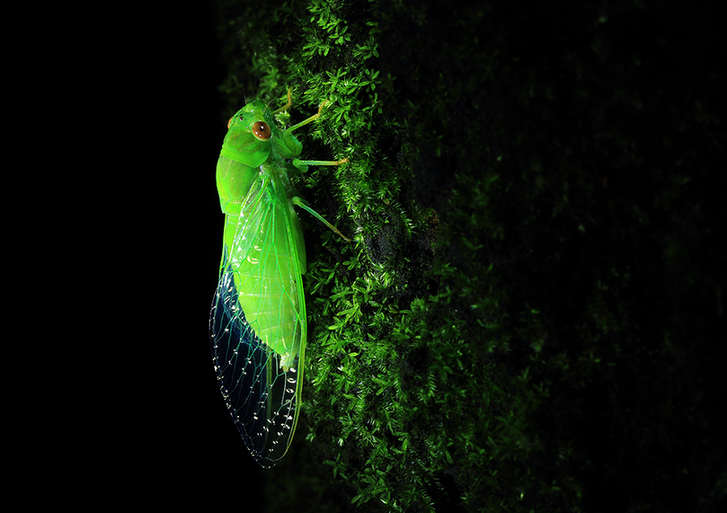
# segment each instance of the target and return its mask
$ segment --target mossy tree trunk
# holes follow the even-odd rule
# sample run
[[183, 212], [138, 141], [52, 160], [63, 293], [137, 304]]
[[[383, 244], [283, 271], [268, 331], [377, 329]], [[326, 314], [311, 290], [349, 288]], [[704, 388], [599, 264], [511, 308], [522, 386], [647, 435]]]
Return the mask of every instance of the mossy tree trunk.
[[268, 511], [478, 511], [711, 511], [727, 494], [723, 424], [715, 416], [724, 401], [715, 387], [725, 348], [713, 345], [710, 329], [725, 319], [723, 255], [713, 250], [723, 235], [719, 218], [725, 189], [724, 64], [727, 60], [710, 12], [678, 11], [640, 2], [587, 2], [568, 10], [527, 2], [481, 2], [472, 8], [441, 1], [423, 3], [317, 0], [254, 3], [220, 0], [218, 14], [226, 76], [221, 88], [225, 101], [220, 123], [252, 96], [282, 106], [288, 86], [293, 90], [292, 122], [305, 118], [328, 99], [321, 121], [303, 135], [304, 159], [350, 158], [350, 164], [336, 168], [312, 168], [296, 182], [301, 196], [356, 240], [349, 245], [303, 215], [310, 269], [304, 277], [308, 303], [309, 340], [303, 410], [295, 444], [285, 462], [269, 474]]

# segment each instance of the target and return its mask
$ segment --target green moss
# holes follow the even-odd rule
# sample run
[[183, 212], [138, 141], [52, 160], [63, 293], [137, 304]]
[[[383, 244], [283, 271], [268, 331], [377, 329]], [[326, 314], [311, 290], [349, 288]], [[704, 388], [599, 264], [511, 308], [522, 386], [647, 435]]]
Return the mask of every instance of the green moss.
[[[220, 36], [228, 75], [221, 87], [226, 102], [221, 121], [253, 95], [273, 105], [284, 104], [287, 86], [293, 89], [291, 120], [303, 119], [328, 99], [322, 118], [303, 137], [305, 159], [351, 158], [347, 166], [311, 169], [296, 182], [301, 196], [356, 241], [351, 246], [303, 216], [309, 264], [306, 280], [309, 330], [303, 412], [297, 437], [288, 460], [271, 472], [269, 511], [344, 511], [349, 503], [365, 511], [644, 511], [712, 504], [721, 497], [714, 472], [718, 455], [702, 471], [689, 455], [702, 452], [699, 440], [716, 440], [705, 410], [716, 398], [665, 383], [691, 382], [698, 372], [709, 372], [706, 329], [693, 331], [682, 317], [680, 298], [690, 297], [702, 305], [706, 324], [722, 313], [720, 267], [708, 259], [699, 267], [689, 260], [694, 248], [709, 245], [710, 235], [696, 235], [718, 202], [700, 196], [710, 189], [712, 165], [694, 147], [723, 159], [716, 142], [725, 136], [710, 108], [718, 89], [693, 89], [697, 102], [675, 96], [673, 69], [659, 59], [662, 53], [697, 52], [652, 19], [662, 11], [626, 5], [606, 9], [590, 3], [563, 16], [531, 5], [511, 9], [485, 2], [453, 11], [446, 1], [406, 6], [401, 2], [313, 0], [257, 3], [220, 1]], [[677, 436], [695, 430], [694, 442]], [[699, 472], [692, 482], [682, 476]]]

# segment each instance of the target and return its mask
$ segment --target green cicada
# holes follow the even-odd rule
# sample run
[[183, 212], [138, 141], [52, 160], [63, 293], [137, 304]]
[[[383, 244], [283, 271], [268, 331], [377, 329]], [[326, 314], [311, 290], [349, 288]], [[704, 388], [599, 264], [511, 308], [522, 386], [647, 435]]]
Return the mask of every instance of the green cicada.
[[215, 371], [224, 400], [245, 444], [256, 461], [264, 468], [270, 468], [283, 457], [289, 448], [296, 428], [301, 400], [307, 329], [305, 303], [302, 276], [306, 269], [306, 257], [302, 232], [293, 206], [303, 208], [344, 238], [339, 231], [297, 197], [292, 195], [289, 174], [313, 165], [339, 165], [348, 161], [306, 161], [298, 159], [303, 146], [291, 132], [319, 118], [324, 102], [316, 114], [286, 129], [277, 127], [274, 114], [291, 106], [290, 90], [287, 105], [273, 112], [261, 101], [249, 102], [230, 119], [217, 164], [216, 179], [221, 208], [225, 216], [222, 256], [218, 282], [210, 314], [210, 333]]

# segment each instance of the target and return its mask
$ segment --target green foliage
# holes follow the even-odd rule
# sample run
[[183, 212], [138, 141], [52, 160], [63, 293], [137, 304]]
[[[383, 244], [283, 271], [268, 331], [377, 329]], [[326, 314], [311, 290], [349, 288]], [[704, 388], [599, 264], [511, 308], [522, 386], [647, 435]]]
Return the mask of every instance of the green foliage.
[[[305, 159], [351, 158], [349, 164], [335, 168], [313, 168], [296, 179], [302, 197], [356, 240], [349, 246], [303, 215], [309, 268], [304, 280], [308, 304], [309, 337], [303, 412], [290, 458], [274, 471], [269, 494], [269, 511], [471, 511], [598, 511], [615, 496], [604, 483], [615, 483], [632, 502], [614, 502], [612, 511], [650, 510], [669, 503], [653, 487], [628, 488], [644, 455], [667, 450], [677, 459], [701, 448], [663, 434], [696, 428], [710, 399], [677, 388], [661, 389], [657, 383], [691, 379], [703, 358], [686, 343], [688, 328], [675, 315], [680, 294], [695, 294], [699, 283], [723, 298], [714, 264], [696, 270], [687, 264], [685, 234], [706, 221], [704, 211], [692, 210], [710, 175], [696, 165], [697, 154], [674, 147], [674, 139], [647, 140], [669, 115], [715, 156], [716, 123], [706, 108], [686, 105], [684, 118], [663, 111], [667, 73], [658, 66], [655, 71], [665, 82], [635, 86], [612, 69], [616, 62], [632, 76], [651, 75], [640, 63], [650, 46], [616, 47], [625, 12], [649, 25], [640, 7], [580, 8], [567, 19], [529, 6], [511, 10], [486, 3], [453, 11], [446, 1], [404, 6], [402, 2], [323, 0], [248, 3], [220, 1], [220, 33], [228, 73], [221, 89], [228, 103], [219, 118], [226, 120], [247, 95], [281, 106], [288, 86], [293, 90], [292, 122], [310, 115], [324, 99], [329, 102], [319, 122], [301, 133]], [[722, 489], [705, 474], [697, 490], [716, 501]], [[664, 471], [652, 478], [667, 487], [681, 483], [679, 475]], [[691, 413], [681, 424], [666, 413], [675, 407]], [[633, 439], [653, 424], [662, 434]], [[674, 280], [665, 291], [662, 275]], [[704, 332], [689, 333], [703, 342]]]

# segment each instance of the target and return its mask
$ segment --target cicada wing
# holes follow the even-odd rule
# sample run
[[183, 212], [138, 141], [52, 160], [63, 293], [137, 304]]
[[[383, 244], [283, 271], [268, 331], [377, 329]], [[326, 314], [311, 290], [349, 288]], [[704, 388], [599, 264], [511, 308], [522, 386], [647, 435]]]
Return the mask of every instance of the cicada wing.
[[246, 197], [232, 248], [225, 253], [210, 316], [210, 336], [212, 343], [214, 364], [223, 398], [246, 446], [261, 466], [270, 467], [284, 456], [292, 440], [297, 423], [302, 384], [306, 337], [305, 307], [301, 276], [302, 269], [296, 246], [296, 226], [291, 219], [292, 211], [282, 197], [277, 197], [262, 178], [255, 183]]

